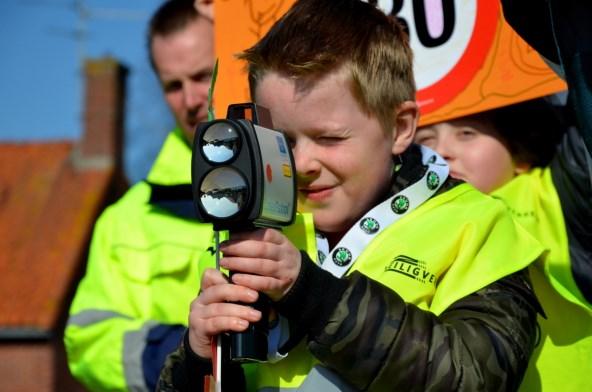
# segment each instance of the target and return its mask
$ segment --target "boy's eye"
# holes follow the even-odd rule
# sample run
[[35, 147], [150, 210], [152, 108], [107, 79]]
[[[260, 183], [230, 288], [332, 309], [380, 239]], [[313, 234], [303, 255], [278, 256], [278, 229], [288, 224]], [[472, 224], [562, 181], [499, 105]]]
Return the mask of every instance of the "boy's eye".
[[435, 137], [431, 135], [427, 135], [423, 136], [421, 135], [417, 137], [416, 138], [416, 143], [425, 145], [429, 143], [433, 143], [435, 139]]
[[339, 142], [344, 139], [343, 138], [335, 136], [322, 136], [317, 139], [321, 144], [334, 144]]
[[416, 136], [415, 141], [417, 144], [427, 145], [425, 146], [431, 147], [435, 144], [436, 140], [435, 134], [432, 132], [418, 132]]
[[469, 140], [475, 137], [478, 134], [474, 131], [469, 129], [464, 129], [460, 131], [458, 135], [461, 140]]

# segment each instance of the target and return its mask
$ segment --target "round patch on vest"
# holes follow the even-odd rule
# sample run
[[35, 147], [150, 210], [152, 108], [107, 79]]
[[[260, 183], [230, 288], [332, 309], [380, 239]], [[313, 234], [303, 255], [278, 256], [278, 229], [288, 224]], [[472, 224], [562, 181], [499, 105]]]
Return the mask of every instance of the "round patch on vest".
[[335, 250], [333, 254], [333, 262], [337, 265], [341, 267], [348, 265], [352, 260], [352, 254], [347, 248], [341, 247]]
[[325, 253], [319, 250], [317, 252], [317, 258], [319, 262], [319, 263], [321, 266], [324, 262], [326, 258], [326, 257]]
[[403, 195], [398, 195], [400, 196], [395, 197], [391, 203], [391, 208], [394, 213], [398, 214], [402, 214], [406, 212], [409, 208], [410, 203], [408, 198], [407, 197]]
[[377, 232], [380, 228], [379, 224], [375, 219], [370, 217], [366, 217], [360, 222], [360, 226], [361, 230], [368, 234], [373, 234]]
[[433, 190], [437, 188], [440, 182], [439, 176], [434, 172], [433, 171], [429, 171], [427, 175], [426, 182], [426, 184], [429, 190]]

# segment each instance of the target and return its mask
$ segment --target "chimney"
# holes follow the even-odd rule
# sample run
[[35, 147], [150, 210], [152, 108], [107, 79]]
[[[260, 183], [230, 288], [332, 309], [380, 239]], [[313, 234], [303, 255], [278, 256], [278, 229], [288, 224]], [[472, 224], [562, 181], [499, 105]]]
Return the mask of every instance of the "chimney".
[[79, 170], [93, 170], [110, 168], [115, 168], [117, 177], [121, 182], [124, 178], [122, 168], [122, 152], [124, 129], [123, 123], [125, 106], [125, 82], [128, 72], [127, 68], [111, 57], [106, 57], [97, 59], [86, 59], [84, 66], [85, 90], [85, 101], [83, 117], [84, 132], [73, 154], [73, 165]]

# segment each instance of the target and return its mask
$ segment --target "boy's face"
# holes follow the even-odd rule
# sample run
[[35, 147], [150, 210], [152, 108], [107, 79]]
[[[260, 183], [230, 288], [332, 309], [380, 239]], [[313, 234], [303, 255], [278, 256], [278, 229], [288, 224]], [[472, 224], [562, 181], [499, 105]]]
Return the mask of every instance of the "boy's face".
[[492, 123], [480, 116], [470, 116], [463, 118], [434, 124], [419, 128], [416, 135], [415, 141], [431, 148], [440, 154], [449, 164], [451, 177], [463, 180], [471, 184], [484, 193], [489, 193], [500, 187], [509, 181], [517, 174], [527, 169], [517, 166], [514, 162], [509, 150], [502, 142]]
[[296, 165], [298, 188], [298, 211], [313, 213], [316, 227], [327, 233], [343, 233], [373, 206], [389, 185], [393, 165], [392, 154], [397, 149], [393, 132], [384, 132], [376, 118], [363, 112], [349, 90], [343, 71], [334, 72], [315, 82], [310, 88], [303, 90], [294, 80], [272, 72], [268, 74], [259, 82], [256, 92], [256, 102], [270, 110], [274, 127], [285, 131], [292, 145]]

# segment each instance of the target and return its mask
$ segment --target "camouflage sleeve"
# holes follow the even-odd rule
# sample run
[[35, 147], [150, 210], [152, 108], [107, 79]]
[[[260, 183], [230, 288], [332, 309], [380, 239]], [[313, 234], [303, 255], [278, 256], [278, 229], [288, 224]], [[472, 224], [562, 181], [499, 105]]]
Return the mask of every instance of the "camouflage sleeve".
[[[420, 391], [434, 391], [517, 390], [536, 340], [536, 315], [539, 305], [530, 288], [526, 272], [522, 271], [498, 281], [458, 301], [438, 317], [407, 303], [392, 290], [358, 273], [353, 273], [346, 281], [348, 285], [336, 303], [320, 306], [329, 310], [326, 316], [308, 317], [307, 333], [309, 350], [325, 365], [330, 368], [357, 389], [373, 391], [399, 390]], [[309, 302], [301, 298], [298, 307], [308, 307], [302, 302]], [[324, 284], [325, 294], [330, 285]]]
[[524, 272], [501, 280], [457, 302], [438, 317], [405, 302], [391, 290], [359, 274], [352, 277], [350, 286], [324, 329], [310, 340], [309, 346], [314, 355], [327, 365], [334, 369], [356, 387], [363, 390], [473, 391], [478, 390], [517, 390], [534, 346], [536, 332], [536, 312], [529, 299], [530, 295]]
[[185, 354], [182, 344], [173, 352], [167, 356], [166, 360], [157, 383], [156, 391], [161, 392], [172, 392], [181, 390], [181, 385], [175, 385], [173, 374], [178, 372], [180, 368], [184, 368]]
[[156, 391], [161, 392], [167, 392], [202, 391], [204, 377], [212, 372], [212, 368], [210, 362], [195, 358], [190, 355], [185, 348], [186, 346], [187, 332], [184, 337], [183, 342], [177, 349], [167, 356], [156, 387]]

